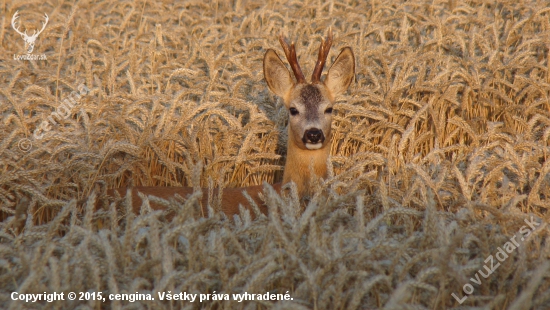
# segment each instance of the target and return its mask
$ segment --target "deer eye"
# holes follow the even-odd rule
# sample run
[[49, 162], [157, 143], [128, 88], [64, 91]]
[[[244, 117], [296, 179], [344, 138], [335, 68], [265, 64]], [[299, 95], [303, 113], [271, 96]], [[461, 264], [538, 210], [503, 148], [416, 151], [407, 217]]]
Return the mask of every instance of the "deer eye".
[[298, 110], [295, 108], [290, 108], [289, 111], [291, 115], [295, 115], [299, 114]]
[[325, 113], [330, 114], [332, 113], [333, 109], [334, 108], [327, 108], [325, 111]]

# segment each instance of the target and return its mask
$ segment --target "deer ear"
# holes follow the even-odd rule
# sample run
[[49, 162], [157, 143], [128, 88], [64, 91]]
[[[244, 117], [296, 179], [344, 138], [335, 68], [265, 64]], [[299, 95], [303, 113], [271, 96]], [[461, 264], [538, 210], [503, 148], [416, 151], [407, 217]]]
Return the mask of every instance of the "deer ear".
[[263, 62], [264, 76], [268, 86], [271, 91], [283, 99], [293, 86], [294, 84], [290, 72], [287, 68], [274, 50], [270, 49], [265, 54]]
[[348, 88], [352, 81], [354, 77], [355, 72], [355, 68], [354, 55], [350, 47], [345, 47], [338, 56], [334, 63], [329, 70], [325, 82], [325, 84], [332, 94], [335, 97], [345, 92]]

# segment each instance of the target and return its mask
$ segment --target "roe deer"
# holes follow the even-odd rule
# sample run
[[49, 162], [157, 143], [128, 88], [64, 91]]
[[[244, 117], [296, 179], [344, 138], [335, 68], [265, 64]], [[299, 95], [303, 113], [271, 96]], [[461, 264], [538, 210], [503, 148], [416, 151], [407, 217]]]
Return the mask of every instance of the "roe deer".
[[[283, 99], [285, 107], [289, 110], [289, 118], [287, 152], [282, 184], [293, 181], [297, 186], [299, 197], [309, 196], [310, 181], [315, 177], [327, 178], [327, 160], [330, 154], [332, 113], [335, 97], [346, 91], [354, 77], [355, 65], [354, 55], [350, 47], [346, 47], [342, 50], [329, 70], [325, 81], [321, 81], [321, 76], [332, 42], [332, 32], [330, 28], [326, 41], [322, 40], [319, 50], [318, 59], [312, 74], [311, 83], [307, 82], [298, 63], [294, 43], [289, 45], [283, 35], [279, 36], [279, 40], [296, 79], [295, 83], [290, 72], [274, 50], [268, 49], [264, 57], [263, 64], [264, 76], [270, 90]], [[226, 215], [231, 216], [239, 213], [239, 203], [245, 208], [250, 209], [248, 201], [243, 194], [243, 190], [247, 192], [260, 208], [261, 213], [267, 214], [267, 209], [258, 195], [263, 189], [262, 185], [239, 188], [224, 188], [222, 198], [221, 209]], [[139, 211], [141, 199], [136, 192], [164, 198], [172, 197], [176, 194], [185, 197], [193, 192], [193, 188], [185, 187], [140, 187], [132, 188], [132, 202], [135, 212]], [[202, 203], [202, 213], [206, 214], [208, 195], [203, 194]], [[115, 189], [123, 197], [126, 193], [126, 188]], [[272, 185], [278, 193], [281, 189], [281, 183]], [[154, 210], [162, 207], [151, 205]], [[110, 190], [110, 195], [113, 196], [115, 190]], [[310, 171], [314, 172], [315, 176], [310, 175]], [[202, 193], [209, 193], [204, 188]]]

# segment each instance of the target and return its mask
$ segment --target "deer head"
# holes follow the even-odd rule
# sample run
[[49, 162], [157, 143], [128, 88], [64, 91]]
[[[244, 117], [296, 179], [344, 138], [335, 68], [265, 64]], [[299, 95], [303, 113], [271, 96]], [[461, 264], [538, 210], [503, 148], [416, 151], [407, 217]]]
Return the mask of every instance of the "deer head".
[[322, 81], [321, 76], [332, 42], [332, 32], [329, 28], [327, 39], [322, 41], [319, 49], [318, 58], [311, 79], [311, 83], [307, 82], [298, 63], [294, 43], [289, 44], [282, 34], [279, 39], [297, 82], [292, 79], [290, 72], [274, 50], [270, 49], [266, 52], [263, 62], [265, 80], [270, 90], [277, 95], [283, 98], [285, 106], [290, 112], [287, 158], [283, 179], [283, 183], [294, 181], [302, 192], [307, 188], [310, 176], [308, 166], [313, 163], [315, 173], [321, 177], [326, 177], [326, 160], [330, 152], [331, 129], [333, 105], [337, 96], [345, 92], [353, 79], [355, 67], [354, 56], [350, 47], [346, 47], [342, 50], [329, 70], [326, 79]]
[[49, 16], [45, 13], [45, 22], [43, 22], [43, 25], [41, 30], [37, 32], [35, 28], [32, 35], [28, 35], [26, 30], [22, 33], [15, 24], [17, 19], [19, 18], [18, 11], [16, 11], [16, 12], [13, 16], [11, 22], [12, 26], [17, 33], [21, 35], [25, 42], [25, 48], [27, 49], [27, 53], [32, 53], [37, 38], [40, 33], [42, 33], [46, 26], [49, 20]]

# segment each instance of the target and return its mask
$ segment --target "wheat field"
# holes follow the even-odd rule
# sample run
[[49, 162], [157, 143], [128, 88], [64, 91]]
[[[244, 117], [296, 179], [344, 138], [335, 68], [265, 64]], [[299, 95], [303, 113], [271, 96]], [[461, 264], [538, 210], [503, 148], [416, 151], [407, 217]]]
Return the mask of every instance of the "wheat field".
[[[6, 309], [485, 309], [550, 309], [550, 214], [550, 8], [545, 1], [418, 0], [324, 1], [187, 1], [175, 4], [167, 1], [80, 1], [10, 1], [2, 3], [0, 70], [0, 307]], [[335, 40], [326, 65], [330, 65], [341, 48], [351, 45], [356, 58], [356, 80], [335, 105], [331, 165], [328, 179], [317, 182], [310, 204], [302, 207], [296, 197], [281, 197], [266, 184], [265, 196], [270, 214], [251, 220], [252, 213], [232, 220], [215, 211], [205, 218], [195, 217], [201, 192], [187, 198], [159, 202], [168, 205], [167, 211], [152, 211], [143, 205], [141, 214], [131, 214], [126, 200], [106, 198], [105, 189], [130, 185], [237, 187], [281, 181], [285, 157], [288, 113], [279, 98], [270, 93], [263, 78], [262, 59], [268, 47], [283, 55], [276, 37], [282, 32], [295, 41], [300, 62], [306, 76], [311, 75], [320, 41], [331, 26]], [[13, 294], [100, 292], [104, 294], [151, 294], [155, 301], [87, 300], [44, 302], [12, 301]], [[20, 31], [40, 29], [46, 12], [50, 21], [36, 41], [33, 53], [48, 59], [22, 60], [26, 44], [10, 23], [18, 10]], [[288, 294], [292, 300], [214, 300], [218, 294]], [[201, 302], [159, 300], [162, 293], [215, 294]], [[74, 98], [68, 110], [62, 107], [67, 98]]]

